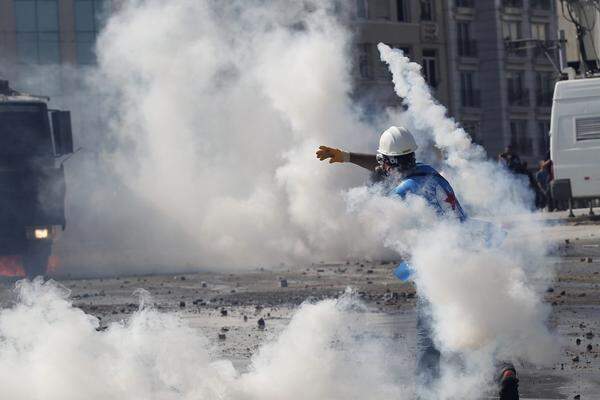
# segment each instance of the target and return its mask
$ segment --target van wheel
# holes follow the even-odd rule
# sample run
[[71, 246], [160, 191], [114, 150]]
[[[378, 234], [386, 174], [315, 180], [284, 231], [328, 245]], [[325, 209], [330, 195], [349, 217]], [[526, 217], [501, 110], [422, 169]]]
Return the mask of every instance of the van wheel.
[[31, 242], [28, 246], [26, 251], [22, 258], [24, 270], [27, 278], [32, 279], [38, 276], [45, 276], [47, 271], [47, 267], [51, 251], [51, 244], [47, 243]]

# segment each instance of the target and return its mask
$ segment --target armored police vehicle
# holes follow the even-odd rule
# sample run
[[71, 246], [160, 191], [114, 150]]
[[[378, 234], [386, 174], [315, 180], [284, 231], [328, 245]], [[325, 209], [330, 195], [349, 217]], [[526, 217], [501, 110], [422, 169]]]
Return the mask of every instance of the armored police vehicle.
[[52, 110], [47, 107], [49, 99], [20, 93], [10, 88], [7, 81], [0, 81], [0, 256], [21, 256], [23, 270], [28, 277], [45, 275], [51, 251], [52, 243], [57, 233], [66, 226], [65, 211], [65, 199], [66, 189], [63, 163], [64, 157], [72, 153], [73, 149], [70, 115], [69, 111]]

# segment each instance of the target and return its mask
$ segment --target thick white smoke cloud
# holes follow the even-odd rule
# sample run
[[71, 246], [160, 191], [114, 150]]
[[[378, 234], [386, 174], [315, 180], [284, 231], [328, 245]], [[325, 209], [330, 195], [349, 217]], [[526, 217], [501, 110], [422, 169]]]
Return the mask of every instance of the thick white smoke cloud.
[[133, 314], [129, 320], [109, 325], [106, 331], [98, 332], [99, 320], [73, 307], [67, 298], [68, 292], [52, 282], [44, 284], [39, 281], [18, 283], [18, 302], [12, 307], [0, 311], [0, 379], [4, 398], [61, 400], [86, 398], [91, 400], [132, 399], [204, 399], [211, 400], [292, 399], [371, 399], [410, 398], [412, 388], [397, 379], [398, 373], [407, 363], [401, 357], [395, 361], [389, 354], [400, 354], [392, 344], [383, 340], [373, 341], [361, 334], [365, 327], [360, 321], [361, 307], [351, 296], [301, 306], [285, 329], [277, 338], [261, 347], [253, 359], [248, 372], [236, 371], [230, 361], [216, 358], [209, 341], [174, 314], [162, 314], [146, 307]]
[[[499, 225], [510, 219], [513, 226], [487, 243], [482, 239], [481, 224], [440, 219], [418, 196], [401, 201], [388, 197], [376, 187], [362, 187], [366, 174], [346, 165], [320, 165], [313, 156], [317, 145], [326, 144], [356, 151], [374, 151], [378, 128], [364, 123], [349, 98], [351, 90], [350, 34], [325, 3], [241, 1], [233, 2], [147, 0], [128, 3], [110, 20], [99, 41], [99, 64], [89, 82], [94, 101], [80, 102], [100, 114], [100, 122], [88, 126], [103, 126], [107, 132], [99, 138], [97, 129], [90, 128], [84, 145], [98, 150], [98, 163], [85, 154], [69, 171], [71, 219], [59, 248], [63, 262], [73, 270], [90, 265], [130, 272], [136, 268], [248, 266], [329, 259], [407, 257], [417, 272], [415, 278], [421, 296], [429, 301], [435, 322], [435, 341], [448, 358], [437, 399], [478, 396], [488, 387], [496, 360], [544, 362], [553, 356], [553, 339], [544, 324], [549, 311], [535, 291], [535, 283], [550, 276], [544, 256], [547, 245], [542, 238], [529, 235], [539, 227], [528, 211], [531, 195], [523, 184], [488, 159], [433, 98], [417, 66], [397, 51], [380, 44], [382, 59], [390, 65], [396, 91], [409, 108], [403, 113], [391, 111], [378, 117], [382, 124], [404, 124], [415, 133], [421, 148], [418, 157], [435, 163], [457, 192], [457, 197], [471, 216], [491, 218]], [[209, 386], [194, 387], [195, 375], [173, 373], [170, 366], [182, 362], [148, 348], [138, 349], [149, 360], [154, 375], [133, 375], [131, 379], [166, 394], [171, 386], [190, 388], [190, 393], [230, 395], [234, 382], [248, 399], [257, 394], [281, 398], [285, 388], [310, 387], [315, 397], [341, 398], [343, 377], [333, 369], [340, 365], [339, 354], [327, 353], [327, 335], [289, 344], [301, 332], [293, 322], [279, 343], [264, 349], [256, 360], [257, 371], [241, 377], [224, 364], [203, 363], [198, 369], [215, 378]], [[154, 320], [192, 349], [191, 355], [205, 361], [204, 344], [171, 317], [142, 312], [126, 327], [114, 327], [106, 337], [117, 336], [128, 344], [131, 329], [151, 329]], [[73, 324], [82, 336], [81, 348], [101, 347], [96, 354], [129, 354], [89, 329], [93, 324], [53, 293], [50, 302], [65, 310], [64, 329]], [[314, 360], [312, 350], [303, 355], [302, 348], [325, 351], [324, 380], [314, 384], [306, 366], [282, 365], [286, 359]], [[386, 374], [380, 385], [355, 386], [350, 379], [347, 387], [370, 399], [403, 392]], [[327, 302], [310, 311], [322, 316], [313, 326], [350, 323], [332, 302]], [[276, 375], [282, 379], [295, 375], [279, 388], [265, 389], [261, 383]], [[32, 325], [29, 315], [41, 315], [34, 306], [19, 316]], [[464, 365], [458, 370], [449, 358], [458, 354]], [[435, 148], [442, 150], [443, 159], [432, 156]], [[129, 355], [115, 364], [126, 367]], [[287, 356], [283, 347], [295, 350]], [[77, 352], [67, 357], [84, 357]]]
[[[65, 264], [77, 267], [96, 264], [105, 268], [163, 266], [243, 267], [267, 264], [391, 256], [380, 245], [362, 236], [358, 223], [346, 217], [342, 190], [365, 182], [366, 173], [320, 165], [314, 157], [315, 148], [322, 143], [365, 151], [375, 146], [378, 130], [359, 121], [360, 112], [350, 100], [353, 64], [350, 55], [351, 34], [327, 2], [216, 2], [183, 0], [170, 2], [148, 0], [128, 3], [110, 19], [98, 42], [98, 67], [89, 83], [97, 99], [92, 107], [103, 115], [107, 137], [101, 144], [108, 178], [88, 177], [76, 167], [72, 169], [74, 196], [83, 191], [85, 197], [70, 199], [69, 204], [87, 202], [91, 207], [72, 217], [73, 224], [63, 241], [61, 254]], [[97, 142], [88, 147], [98, 149]]]

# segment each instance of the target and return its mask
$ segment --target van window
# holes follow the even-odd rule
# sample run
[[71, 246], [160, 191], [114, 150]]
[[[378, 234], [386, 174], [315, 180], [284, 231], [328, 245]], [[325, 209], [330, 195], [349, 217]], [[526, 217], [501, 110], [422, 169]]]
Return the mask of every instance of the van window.
[[576, 141], [595, 140], [600, 139], [600, 116], [595, 117], [581, 118], [575, 119], [576, 135]]

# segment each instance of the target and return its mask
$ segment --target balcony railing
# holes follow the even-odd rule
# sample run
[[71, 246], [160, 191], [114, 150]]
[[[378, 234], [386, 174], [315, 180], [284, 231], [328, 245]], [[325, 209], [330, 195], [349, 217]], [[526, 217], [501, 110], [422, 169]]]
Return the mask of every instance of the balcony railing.
[[521, 43], [517, 41], [512, 41], [508, 38], [506, 39], [505, 40], [505, 45], [506, 55], [510, 57], [525, 57], [527, 56], [527, 52], [526, 48], [523, 48]]
[[530, 4], [532, 8], [546, 10], [551, 10], [551, 1], [553, 0], [530, 0]]
[[553, 94], [552, 92], [548, 91], [542, 91], [538, 90], [537, 92], [536, 90], [536, 106], [539, 107], [548, 107], [552, 106]]
[[467, 90], [461, 89], [461, 102], [463, 107], [477, 108], [481, 108], [481, 99], [480, 90]]
[[458, 52], [459, 56], [466, 57], [477, 57], [478, 52], [477, 49], [477, 42], [474, 40], [459, 40], [458, 43]]
[[504, 7], [517, 8], [522, 8], [523, 4], [523, 1], [521, 0], [502, 0], [502, 4]]
[[473, 8], [474, 6], [474, 0], [455, 0], [455, 5], [456, 7]]
[[530, 103], [529, 98], [529, 90], [524, 88], [516, 90], [509, 90], [508, 95], [508, 102], [510, 106], [514, 106], [525, 107], [529, 106]]

